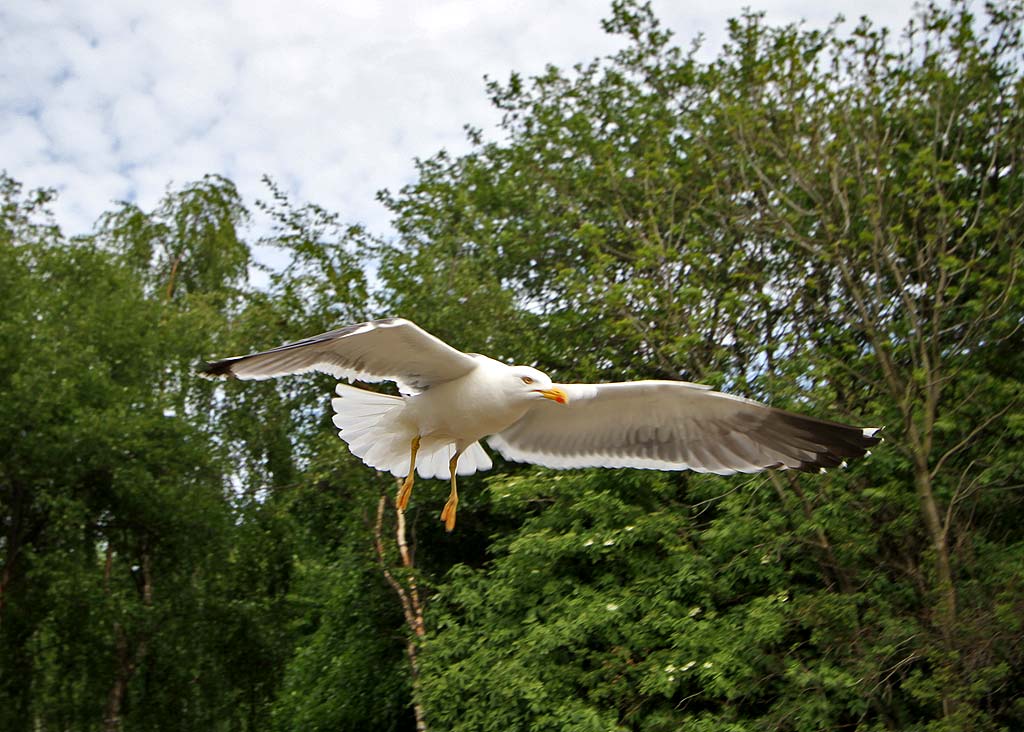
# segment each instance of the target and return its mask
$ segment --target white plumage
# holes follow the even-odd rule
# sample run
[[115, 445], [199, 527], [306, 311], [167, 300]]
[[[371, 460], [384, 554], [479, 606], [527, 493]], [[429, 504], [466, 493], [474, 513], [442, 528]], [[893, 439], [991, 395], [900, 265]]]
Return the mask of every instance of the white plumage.
[[492, 461], [478, 441], [484, 439], [506, 459], [557, 468], [622, 467], [719, 473], [755, 472], [769, 468], [815, 470], [841, 465], [845, 458], [859, 457], [878, 440], [875, 431], [799, 415], [712, 390], [706, 386], [678, 381], [644, 381], [604, 384], [553, 384], [547, 375], [528, 366], [509, 366], [484, 356], [460, 352], [407, 320], [394, 318], [352, 325], [266, 351], [207, 364], [205, 375], [258, 379], [319, 370], [343, 379], [371, 382], [396, 381], [403, 396], [397, 397], [339, 384], [332, 403], [339, 434], [353, 453], [371, 467], [407, 478], [399, 497], [400, 508], [405, 509], [416, 472], [423, 478], [451, 478], [452, 492], [442, 516], [449, 530], [453, 529], [458, 498], [452, 467], [461, 476], [492, 468]]

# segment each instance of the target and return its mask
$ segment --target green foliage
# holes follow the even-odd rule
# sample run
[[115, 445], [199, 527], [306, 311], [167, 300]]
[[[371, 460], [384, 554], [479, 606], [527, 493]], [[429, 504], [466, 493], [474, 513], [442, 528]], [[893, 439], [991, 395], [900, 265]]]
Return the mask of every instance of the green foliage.
[[[436, 596], [435, 632], [425, 646], [424, 669], [439, 682], [423, 685], [423, 699], [433, 719], [447, 729], [608, 729], [672, 730], [684, 722], [699, 729], [817, 729], [858, 723], [892, 691], [878, 672], [922, 628], [905, 614], [913, 599], [887, 571], [849, 578], [850, 552], [875, 560], [886, 552], [874, 535], [878, 525], [856, 494], [863, 477], [848, 485], [829, 480], [820, 507], [807, 513], [790, 492], [771, 488], [773, 480], [758, 476], [737, 489], [724, 480], [625, 472], [540, 475], [490, 481], [489, 492], [498, 512], [533, 513], [518, 533], [494, 543], [495, 556], [485, 569], [455, 568]], [[838, 525], [848, 533], [836, 547], [821, 546], [818, 536]]]
[[[255, 725], [266, 713], [268, 680], [274, 679], [280, 634], [269, 620], [268, 596], [240, 585], [240, 574], [251, 560], [243, 556], [228, 482], [232, 464], [210, 439], [207, 417], [213, 393], [192, 374], [196, 350], [212, 348], [210, 323], [223, 318], [245, 276], [248, 251], [234, 236], [242, 212], [231, 184], [210, 179], [167, 197], [151, 216], [127, 207], [109, 216], [96, 237], [66, 243], [31, 198], [19, 200], [17, 186], [8, 186], [4, 277], [3, 362], [0, 461], [0, 505], [4, 515], [2, 639], [5, 645], [3, 727], [13, 729], [43, 726], [92, 730], [114, 714], [138, 728], [163, 728], [173, 718], [184, 728], [214, 728], [233, 713], [235, 700], [251, 696], [239, 718]], [[180, 267], [167, 269], [165, 256], [145, 236], [166, 229], [169, 221], [178, 225]], [[267, 628], [255, 638], [246, 637], [246, 626]], [[220, 643], [237, 632], [237, 645]]]
[[[537, 527], [586, 505], [586, 489], [495, 535], [493, 560], [450, 575], [424, 661], [429, 676], [420, 693], [429, 718], [458, 729], [559, 727], [696, 728], [996, 728], [1021, 724], [1016, 700], [1023, 661], [1017, 640], [992, 653], [983, 637], [1014, 635], [991, 609], [1020, 603], [1018, 480], [1021, 455], [1012, 427], [1023, 402], [1020, 382], [1005, 366], [1021, 363], [1021, 186], [1021, 6], [989, 7], [985, 26], [962, 4], [927, 6], [899, 43], [864, 20], [845, 38], [835, 26], [820, 30], [769, 27], [753, 12], [731, 22], [731, 42], [706, 66], [673, 45], [648, 6], [617, 2], [606, 27], [631, 39], [626, 49], [608, 60], [490, 86], [493, 101], [504, 113], [503, 138], [454, 161], [443, 155], [421, 164], [419, 180], [386, 200], [397, 216], [398, 241], [383, 254], [385, 293], [401, 312], [447, 313], [455, 301], [473, 302], [473, 317], [503, 323], [486, 344], [494, 351], [538, 360], [564, 379], [691, 376], [785, 406], [887, 426], [888, 443], [857, 477], [839, 481], [770, 479], [771, 488], [752, 495], [746, 487], [713, 503], [711, 523], [674, 529], [710, 566], [685, 578], [717, 592], [697, 627], [656, 629], [655, 618], [677, 619], [688, 599], [669, 607], [644, 582], [671, 585], [669, 560], [648, 554], [645, 572], [620, 576], [628, 558], [601, 570], [579, 568], [575, 525], [557, 524], [548, 537]], [[680, 668], [700, 660], [676, 680], [630, 684], [633, 667]], [[556, 478], [544, 473], [526, 483], [537, 497], [547, 494]], [[707, 497], [683, 495], [691, 510]], [[649, 599], [653, 610], [628, 614]]]
[[[304, 640], [299, 644], [289, 665], [275, 713], [278, 729], [330, 730], [339, 729], [393, 730], [408, 727], [410, 679], [404, 648], [400, 610], [372, 560], [365, 552], [354, 552], [330, 566], [300, 565], [295, 595], [309, 609], [302, 619]], [[366, 612], [367, 605], [390, 611], [377, 613]]]

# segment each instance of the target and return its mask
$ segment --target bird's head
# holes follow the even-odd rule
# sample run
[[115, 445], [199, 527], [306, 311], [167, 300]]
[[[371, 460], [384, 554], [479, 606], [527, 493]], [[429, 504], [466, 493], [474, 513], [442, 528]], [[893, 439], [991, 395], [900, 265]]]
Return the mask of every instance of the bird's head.
[[510, 377], [513, 381], [511, 387], [528, 399], [548, 399], [564, 405], [568, 403], [568, 395], [564, 389], [553, 385], [551, 379], [541, 371], [527, 366], [516, 366], [511, 369]]

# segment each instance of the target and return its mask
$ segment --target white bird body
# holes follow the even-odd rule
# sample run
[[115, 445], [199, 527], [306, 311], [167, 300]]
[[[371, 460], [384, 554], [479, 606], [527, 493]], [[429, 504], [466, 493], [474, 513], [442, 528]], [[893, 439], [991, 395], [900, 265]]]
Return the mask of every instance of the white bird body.
[[[413, 438], [420, 438], [416, 470], [422, 478], [450, 478], [449, 462], [454, 455], [463, 455], [458, 464], [458, 474], [467, 475], [491, 468], [491, 460], [478, 442], [482, 438], [503, 431], [521, 419], [535, 402], [545, 399], [541, 392], [553, 386], [544, 374], [529, 367], [511, 367], [485, 356], [473, 354], [474, 363], [468, 371], [453, 379], [435, 384], [424, 390], [398, 398], [340, 384], [337, 388], [338, 396], [331, 401], [335, 411], [334, 423], [354, 454], [373, 468], [399, 476], [411, 473], [409, 447]], [[531, 379], [531, 384], [523, 385], [523, 376]]]
[[442, 516], [451, 531], [458, 501], [454, 473], [465, 475], [492, 468], [492, 461], [478, 441], [484, 439], [506, 459], [557, 468], [617, 467], [708, 472], [723, 474], [778, 469], [818, 470], [843, 464], [846, 458], [861, 456], [878, 441], [873, 428], [860, 428], [796, 414], [712, 390], [706, 386], [678, 381], [643, 381], [606, 384], [553, 384], [546, 374], [529, 366], [510, 366], [485, 356], [462, 353], [404, 319], [387, 319], [349, 326], [273, 349], [206, 365], [205, 375], [257, 379], [318, 370], [352, 381], [396, 381], [403, 396], [391, 396], [339, 383], [332, 403], [340, 436], [366, 465], [406, 478], [398, 502], [404, 511], [415, 475], [452, 479], [452, 492]]
[[462, 377], [436, 385], [425, 391], [406, 397], [404, 420], [417, 426], [422, 437], [459, 444], [463, 446], [506, 429], [520, 419], [532, 405], [532, 400], [522, 398], [520, 392], [509, 389], [509, 367], [491, 358], [476, 355], [477, 366]]

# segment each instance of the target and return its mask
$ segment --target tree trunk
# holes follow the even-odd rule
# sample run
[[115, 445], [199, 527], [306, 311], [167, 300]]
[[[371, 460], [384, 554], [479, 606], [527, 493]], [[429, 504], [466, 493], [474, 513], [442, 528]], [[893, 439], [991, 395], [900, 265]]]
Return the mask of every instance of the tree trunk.
[[[396, 523], [396, 542], [405, 576], [404, 583], [397, 579], [388, 564], [383, 541], [383, 520], [388, 496], [382, 495], [379, 500], [374, 531], [375, 546], [379, 564], [386, 580], [399, 597], [406, 623], [410, 631], [406, 645], [407, 655], [409, 659], [412, 684], [412, 704], [416, 722], [417, 732], [426, 732], [428, 728], [423, 709], [417, 698], [417, 693], [419, 682], [419, 671], [417, 653], [419, 643], [425, 636], [424, 614], [415, 577], [413, 557], [408, 545], [404, 512], [395, 507]], [[401, 489], [401, 479], [397, 484]]]
[[121, 711], [128, 680], [123, 663], [122, 647], [118, 647], [118, 667], [114, 683], [109, 691], [104, 718], [104, 732], [121, 732]]
[[[115, 621], [114, 627], [116, 654], [116, 666], [114, 682], [109, 692], [104, 717], [104, 732], [119, 732], [122, 728], [122, 711], [128, 685], [136, 670], [145, 657], [148, 650], [147, 636], [143, 633], [138, 637], [132, 650], [130, 639], [122, 623]], [[142, 552], [141, 569], [144, 580], [141, 589], [141, 598], [146, 608], [152, 605], [151, 561], [148, 552]], [[113, 547], [108, 542], [104, 572], [104, 585], [106, 593], [110, 595], [110, 582], [113, 560]]]

